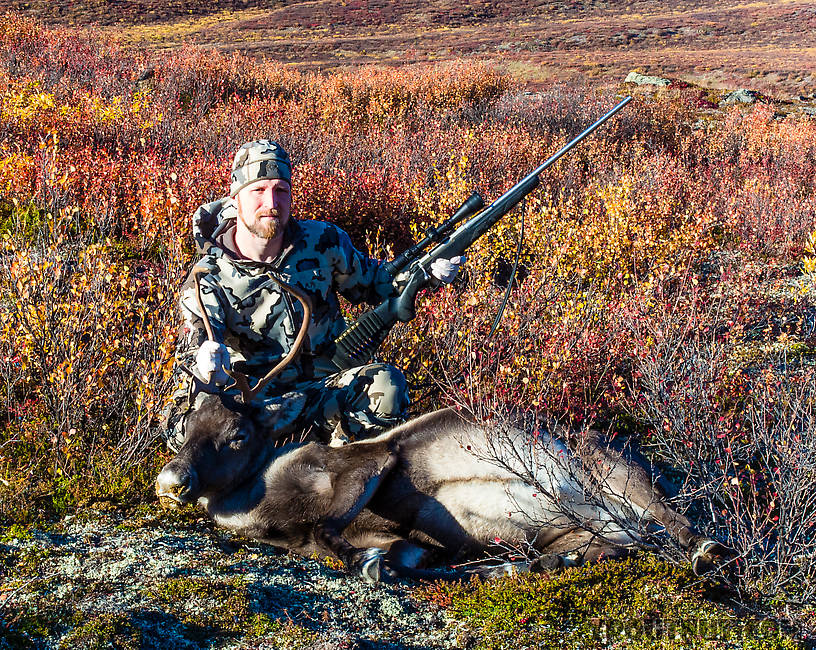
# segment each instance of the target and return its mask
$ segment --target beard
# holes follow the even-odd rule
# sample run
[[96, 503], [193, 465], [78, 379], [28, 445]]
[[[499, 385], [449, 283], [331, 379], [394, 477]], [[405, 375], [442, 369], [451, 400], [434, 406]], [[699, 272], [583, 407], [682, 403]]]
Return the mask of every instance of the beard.
[[258, 237], [269, 240], [274, 239], [280, 235], [282, 231], [280, 216], [279, 211], [272, 209], [260, 208], [254, 214], [251, 224], [244, 220], [244, 224], [249, 232]]

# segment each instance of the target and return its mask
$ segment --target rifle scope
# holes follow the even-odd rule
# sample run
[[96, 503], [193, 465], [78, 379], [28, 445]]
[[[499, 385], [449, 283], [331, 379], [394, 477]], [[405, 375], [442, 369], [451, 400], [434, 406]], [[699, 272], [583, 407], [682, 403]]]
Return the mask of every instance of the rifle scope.
[[412, 261], [421, 255], [427, 247], [442, 240], [448, 234], [463, 220], [475, 214], [485, 206], [484, 200], [475, 190], [461, 205], [451, 217], [439, 226], [435, 228], [431, 227], [427, 229], [425, 238], [402, 253], [393, 260], [382, 264], [393, 277]]

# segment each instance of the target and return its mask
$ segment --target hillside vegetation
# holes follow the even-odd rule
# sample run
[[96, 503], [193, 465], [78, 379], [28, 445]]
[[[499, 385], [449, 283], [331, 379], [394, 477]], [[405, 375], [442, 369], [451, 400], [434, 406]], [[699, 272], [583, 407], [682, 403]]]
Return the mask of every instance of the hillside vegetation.
[[[807, 626], [813, 617], [816, 528], [816, 393], [816, 121], [804, 115], [779, 116], [769, 103], [715, 110], [718, 94], [694, 87], [646, 91], [615, 86], [550, 85], [533, 95], [521, 93], [516, 80], [483, 63], [462, 61], [322, 75], [189, 46], [159, 55], [92, 32], [50, 27], [16, 14], [0, 16], [0, 352], [0, 517], [6, 524], [39, 521], [100, 501], [129, 504], [150, 502], [152, 476], [166, 458], [157, 437], [161, 411], [173, 385], [176, 288], [192, 262], [191, 214], [198, 205], [225, 194], [231, 154], [240, 143], [262, 137], [278, 139], [292, 154], [295, 216], [335, 221], [373, 254], [389, 257], [451, 212], [475, 187], [490, 201], [614, 104], [623, 89], [637, 98], [616, 118], [543, 176], [540, 189], [471, 250], [466, 284], [424, 297], [416, 320], [391, 336], [382, 353], [409, 374], [417, 412], [451, 402], [493, 418], [507, 416], [507, 405], [526, 405], [579, 429], [589, 424], [638, 441], [678, 484], [678, 504], [708, 533], [727, 542], [741, 555], [728, 580], [744, 604]], [[502, 321], [493, 336], [488, 336], [519, 250], [519, 268]]]
[[533, 84], [558, 80], [603, 82], [623, 78], [633, 67], [645, 73], [667, 75], [713, 88], [748, 86], [770, 94], [791, 96], [816, 93], [816, 50], [811, 43], [816, 26], [816, 8], [807, 0], [765, 0], [747, 3], [736, 0], [683, 0], [606, 2], [598, 0], [521, 0], [499, 3], [483, 0], [458, 3], [447, 0], [350, 0], [346, 1], [200, 0], [118, 0], [114, 3], [89, 0], [55, 3], [44, 0], [0, 0], [0, 8], [20, 9], [47, 22], [105, 25], [116, 37], [157, 48], [176, 47], [185, 41], [272, 58], [305, 69], [331, 69], [368, 64], [407, 64], [475, 56], [494, 63]]

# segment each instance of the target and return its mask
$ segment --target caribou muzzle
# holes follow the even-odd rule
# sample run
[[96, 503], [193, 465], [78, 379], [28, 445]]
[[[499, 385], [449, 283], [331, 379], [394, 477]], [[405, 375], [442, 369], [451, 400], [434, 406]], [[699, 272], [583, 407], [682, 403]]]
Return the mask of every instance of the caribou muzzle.
[[192, 467], [182, 468], [172, 460], [162, 470], [156, 479], [155, 490], [161, 506], [168, 509], [175, 509], [182, 505], [194, 503], [198, 499], [199, 483], [196, 471]]

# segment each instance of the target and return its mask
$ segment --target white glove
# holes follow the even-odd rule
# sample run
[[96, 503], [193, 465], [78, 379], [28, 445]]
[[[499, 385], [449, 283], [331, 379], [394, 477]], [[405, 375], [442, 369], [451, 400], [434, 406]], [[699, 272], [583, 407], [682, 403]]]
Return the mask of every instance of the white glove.
[[460, 267], [466, 260], [466, 256], [459, 256], [449, 259], [436, 259], [431, 263], [430, 270], [432, 275], [443, 284], [448, 284], [452, 282], [456, 276]]
[[201, 377], [209, 381], [213, 381], [218, 385], [225, 385], [229, 379], [229, 375], [225, 372], [225, 368], [230, 370], [231, 366], [228, 350], [224, 344], [213, 341], [205, 341], [200, 347], [196, 355], [196, 364]]

